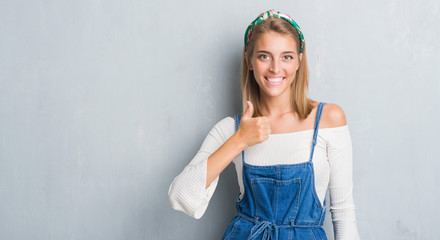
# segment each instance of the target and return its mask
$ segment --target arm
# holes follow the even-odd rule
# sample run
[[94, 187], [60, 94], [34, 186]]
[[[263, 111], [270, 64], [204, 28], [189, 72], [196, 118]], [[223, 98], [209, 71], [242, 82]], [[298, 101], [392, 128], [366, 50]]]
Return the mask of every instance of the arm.
[[346, 131], [336, 132], [335, 135], [328, 144], [328, 154], [330, 166], [330, 180], [329, 184], [330, 202], [330, 208], [335, 236], [335, 240], [343, 240], [347, 239], [351, 240], [355, 240], [359, 239], [359, 236], [356, 224], [355, 207], [353, 199], [352, 160], [352, 145], [348, 127], [344, 130]]
[[176, 178], [175, 177], [169, 188], [168, 194], [171, 207], [176, 210], [181, 211], [192, 217], [197, 219], [201, 218], [205, 211], [218, 183], [219, 178], [218, 174], [212, 181], [207, 188], [207, 168], [209, 156], [219, 148], [234, 132], [234, 126], [228, 118], [224, 118], [214, 126], [206, 137], [199, 150], [191, 161]]
[[[330, 136], [328, 136], [327, 143], [328, 159], [330, 167], [330, 179], [329, 183], [330, 205], [330, 210], [332, 218], [335, 240], [356, 240], [360, 239], [358, 232], [356, 223], [355, 208], [353, 197], [353, 182], [352, 178], [353, 166], [353, 159], [351, 138], [348, 127], [342, 128], [341, 131], [336, 131]], [[331, 125], [331, 127], [339, 127], [347, 124], [344, 112], [337, 104], [328, 104], [325, 117], [327, 123]]]
[[207, 162], [207, 174], [206, 187], [207, 189], [210, 185], [230, 163], [245, 147], [244, 143], [240, 140], [240, 136], [236, 133], [230, 138], [219, 148], [213, 154], [208, 157]]

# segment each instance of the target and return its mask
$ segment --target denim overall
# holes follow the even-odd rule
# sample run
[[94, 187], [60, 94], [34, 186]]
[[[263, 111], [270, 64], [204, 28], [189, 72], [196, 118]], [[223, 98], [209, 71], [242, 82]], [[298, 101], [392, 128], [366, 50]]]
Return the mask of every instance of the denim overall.
[[[327, 240], [326, 234], [322, 227], [324, 221], [326, 210], [326, 200], [322, 206], [316, 192], [314, 180], [314, 171], [312, 159], [317, 136], [323, 106], [327, 103], [320, 101], [317, 111], [314, 130], [312, 148], [309, 161], [297, 164], [284, 164], [265, 166], [259, 166], [247, 164], [244, 157], [244, 151], [242, 151], [243, 174], [244, 194], [241, 200], [237, 200], [236, 206], [237, 210], [237, 215], [231, 221], [222, 239], [229, 240], [229, 239], [240, 240], [269, 240], [294, 240], [303, 240], [312, 239]], [[237, 132], [240, 122], [240, 116], [238, 113], [235, 117], [235, 127]]]

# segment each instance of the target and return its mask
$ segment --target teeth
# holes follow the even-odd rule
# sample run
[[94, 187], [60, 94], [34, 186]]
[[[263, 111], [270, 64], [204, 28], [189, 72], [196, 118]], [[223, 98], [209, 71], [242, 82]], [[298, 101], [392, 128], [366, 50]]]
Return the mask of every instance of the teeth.
[[283, 80], [283, 78], [267, 78], [268, 81], [273, 82], [279, 82]]

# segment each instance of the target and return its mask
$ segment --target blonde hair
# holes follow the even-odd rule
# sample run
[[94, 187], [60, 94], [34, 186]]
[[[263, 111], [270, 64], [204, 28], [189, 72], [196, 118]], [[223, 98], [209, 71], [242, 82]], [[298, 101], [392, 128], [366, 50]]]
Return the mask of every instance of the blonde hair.
[[[254, 107], [254, 113], [253, 117], [262, 115], [260, 111], [260, 90], [254, 76], [253, 71], [249, 69], [248, 60], [252, 59], [252, 54], [255, 46], [256, 40], [263, 34], [271, 31], [290, 36], [294, 39], [297, 45], [297, 53], [299, 53], [300, 48], [298, 31], [288, 22], [279, 18], [269, 18], [255, 26], [247, 47], [247, 53], [243, 48], [243, 52], [241, 64], [241, 79], [243, 115], [247, 107], [247, 101], [251, 101]], [[299, 62], [299, 67], [297, 71], [293, 82], [291, 85], [291, 102], [292, 110], [298, 113], [300, 119], [304, 119], [309, 115], [313, 108], [312, 104], [313, 100], [308, 97], [309, 70], [308, 67], [306, 53], [306, 45], [302, 52], [302, 58]], [[246, 57], [248, 51], [249, 54], [247, 60]]]

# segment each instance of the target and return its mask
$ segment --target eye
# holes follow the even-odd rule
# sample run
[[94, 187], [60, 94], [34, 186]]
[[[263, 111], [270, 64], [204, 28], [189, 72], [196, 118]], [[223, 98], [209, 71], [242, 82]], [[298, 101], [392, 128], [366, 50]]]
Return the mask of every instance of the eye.
[[260, 54], [262, 55], [258, 55], [258, 59], [263, 60], [268, 60], [269, 58], [269, 56], [265, 54]]
[[293, 60], [293, 56], [289, 55], [287, 55], [283, 57], [287, 60]]

